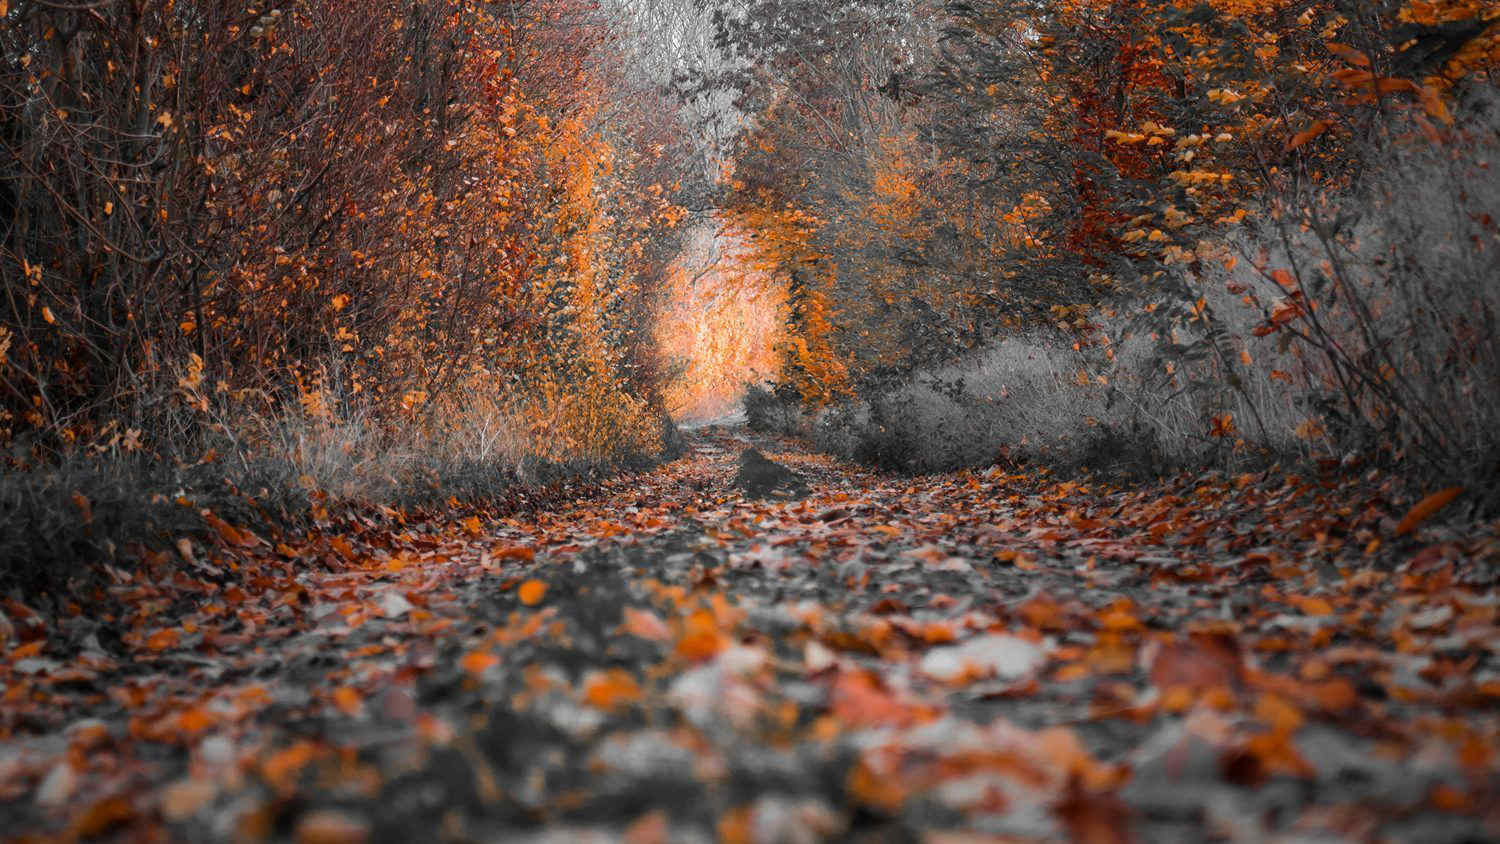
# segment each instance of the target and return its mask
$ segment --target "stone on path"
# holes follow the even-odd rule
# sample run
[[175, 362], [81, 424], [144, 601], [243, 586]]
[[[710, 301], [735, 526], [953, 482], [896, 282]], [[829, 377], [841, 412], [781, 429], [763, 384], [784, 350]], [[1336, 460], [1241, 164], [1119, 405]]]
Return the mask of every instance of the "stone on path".
[[808, 486], [801, 476], [789, 469], [767, 458], [756, 448], [748, 447], [741, 454], [739, 469], [733, 480], [733, 486], [751, 497], [800, 497], [809, 493]]

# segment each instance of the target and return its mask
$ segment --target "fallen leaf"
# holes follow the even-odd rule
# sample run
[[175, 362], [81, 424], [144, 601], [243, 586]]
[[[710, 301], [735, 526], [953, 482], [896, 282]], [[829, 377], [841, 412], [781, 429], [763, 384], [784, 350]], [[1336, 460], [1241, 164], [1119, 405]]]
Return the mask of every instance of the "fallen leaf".
[[590, 705], [600, 709], [613, 710], [640, 699], [642, 691], [635, 679], [626, 671], [617, 668], [606, 671], [594, 671], [589, 673], [584, 680], [584, 700]]
[[670, 641], [672, 635], [670, 629], [662, 619], [654, 613], [648, 610], [642, 610], [631, 607], [626, 607], [622, 610], [623, 615], [622, 632], [652, 641], [663, 642]]
[[642, 816], [631, 823], [623, 832], [623, 844], [668, 844], [671, 830], [669, 817], [665, 811], [658, 809]]
[[523, 605], [534, 606], [540, 603], [545, 597], [548, 587], [545, 582], [535, 579], [531, 579], [521, 583], [516, 594]]
[[162, 791], [159, 804], [163, 817], [170, 822], [181, 822], [193, 816], [215, 799], [218, 793], [218, 788], [212, 780], [205, 778], [188, 778], [170, 784]]
[[461, 667], [472, 676], [477, 677], [493, 666], [499, 664], [499, 658], [491, 652], [486, 650], [476, 650], [465, 654], [460, 661]]
[[535, 552], [531, 547], [518, 546], [505, 546], [489, 549], [489, 555], [496, 560], [516, 560], [528, 562], [533, 561], [535, 557]]
[[298, 820], [293, 833], [295, 844], [362, 844], [370, 838], [372, 829], [367, 821], [342, 811], [323, 809], [307, 813]]
[[363, 711], [363, 698], [355, 688], [344, 686], [333, 690], [333, 701], [340, 711], [351, 717], [358, 717]]
[[1454, 486], [1433, 493], [1425, 497], [1410, 509], [1395, 528], [1395, 535], [1403, 536], [1415, 530], [1420, 524], [1445, 507], [1465, 491], [1463, 487]]

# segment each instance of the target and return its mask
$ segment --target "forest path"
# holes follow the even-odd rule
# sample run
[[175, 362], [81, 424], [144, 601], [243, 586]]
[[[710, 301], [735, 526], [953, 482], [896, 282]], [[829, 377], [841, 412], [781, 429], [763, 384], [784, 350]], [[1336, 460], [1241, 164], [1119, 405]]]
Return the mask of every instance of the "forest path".
[[[3, 657], [0, 829], [7, 835], [328, 841], [505, 840], [749, 841], [892, 840], [1478, 840], [1500, 836], [1500, 641], [1494, 580], [1500, 543], [1434, 529], [1389, 542], [1395, 519], [1366, 489], [1260, 475], [1203, 477], [1126, 490], [1001, 469], [910, 478], [876, 475], [743, 430], [708, 427], [689, 435], [687, 456], [644, 474], [610, 480], [570, 504], [507, 520], [442, 519], [313, 535], [295, 549], [231, 529], [194, 577], [119, 584], [125, 617], [56, 620], [5, 604], [20, 644]], [[803, 475], [813, 491], [801, 500], [745, 500], [729, 484], [747, 444]], [[214, 580], [233, 561], [251, 574]]]

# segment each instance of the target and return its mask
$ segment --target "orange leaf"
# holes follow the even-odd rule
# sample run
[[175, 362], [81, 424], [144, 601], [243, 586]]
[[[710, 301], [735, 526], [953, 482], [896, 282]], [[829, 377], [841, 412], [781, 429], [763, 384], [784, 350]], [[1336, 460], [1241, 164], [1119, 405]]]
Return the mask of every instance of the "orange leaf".
[[535, 579], [531, 579], [522, 583], [518, 589], [518, 597], [525, 606], [534, 606], [540, 603], [544, 598], [548, 588], [546, 583]]
[[324, 809], [311, 812], [305, 815], [298, 821], [293, 837], [297, 844], [362, 844], [371, 837], [371, 828], [369, 823], [359, 818], [341, 811]]
[[195, 736], [213, 726], [215, 722], [214, 716], [202, 708], [195, 707], [183, 711], [178, 714], [175, 725], [178, 731], [188, 736]]
[[178, 640], [178, 632], [174, 629], [161, 629], [150, 635], [145, 642], [147, 649], [158, 652], [163, 651], [175, 646]]
[[862, 761], [851, 770], [846, 782], [846, 788], [849, 794], [861, 803], [876, 806], [888, 812], [898, 809], [907, 798], [908, 790], [899, 777], [885, 776], [871, 768]]
[[1259, 696], [1255, 706], [1255, 716], [1274, 731], [1286, 733], [1291, 733], [1301, 727], [1305, 720], [1301, 711], [1284, 699], [1274, 694], [1268, 693]]
[[345, 714], [352, 717], [358, 715], [362, 709], [362, 699], [360, 693], [352, 687], [344, 686], [334, 690], [333, 699], [336, 706]]
[[187, 778], [176, 782], [168, 786], [162, 791], [160, 807], [163, 815], [169, 821], [178, 822], [187, 820], [214, 799], [218, 793], [218, 787], [211, 779]]
[[1119, 601], [1097, 615], [1096, 620], [1100, 629], [1119, 632], [1140, 629], [1143, 625], [1133, 612], [1128, 601]]
[[1370, 67], [1370, 60], [1365, 54], [1351, 47], [1335, 42], [1329, 41], [1324, 44], [1330, 52], [1352, 65], [1365, 68]]
[[749, 844], [752, 840], [752, 824], [753, 818], [749, 807], [738, 807], [729, 810], [720, 818], [717, 826], [718, 840], [724, 844]]
[[602, 672], [591, 672], [584, 682], [584, 699], [590, 705], [600, 709], [615, 709], [623, 705], [640, 699], [642, 693], [640, 687], [632, 676], [621, 668]]
[[666, 844], [670, 839], [671, 830], [669, 817], [664, 810], [656, 810], [637, 819], [626, 828], [623, 835], [623, 844]]
[[1315, 776], [1316, 772], [1293, 744], [1289, 733], [1275, 731], [1254, 736], [1247, 742], [1245, 749], [1260, 765], [1264, 772], [1274, 775], [1279, 774], [1307, 778]]
[[830, 693], [830, 706], [833, 715], [845, 724], [851, 726], [907, 726], [915, 720], [917, 713], [882, 689], [874, 677], [862, 671], [851, 671], [838, 674]]
[[472, 676], [478, 676], [491, 667], [499, 663], [499, 658], [491, 652], [477, 649], [466, 654], [460, 660], [461, 667]]
[[491, 550], [490, 554], [493, 559], [500, 560], [506, 560], [511, 559], [529, 562], [535, 559], [535, 553], [533, 549], [523, 546], [509, 546]]
[[1429, 85], [1418, 90], [1418, 97], [1426, 114], [1446, 124], [1452, 124], [1453, 118], [1442, 98], [1441, 93]]
[[318, 747], [311, 741], [303, 740], [270, 755], [261, 763], [261, 774], [266, 781], [279, 791], [289, 790], [295, 784], [295, 779], [302, 769], [319, 754]]
[[662, 642], [668, 641], [671, 637], [671, 632], [665, 623], [656, 614], [649, 611], [626, 607], [623, 611], [624, 620], [622, 626], [623, 632], [648, 640]]
[[1295, 134], [1286, 145], [1285, 150], [1290, 151], [1296, 149], [1320, 135], [1331, 127], [1331, 122], [1324, 120], [1316, 120], [1305, 129]]
[[1410, 80], [1392, 77], [1376, 77], [1374, 81], [1376, 90], [1381, 93], [1389, 93], [1404, 92], [1419, 93], [1420, 90], [1417, 85]]
[[709, 610], [700, 610], [687, 617], [684, 626], [684, 630], [676, 645], [676, 655], [693, 660], [705, 660], [713, 657], [725, 646], [724, 638], [718, 629], [715, 616]]
[[71, 499], [77, 509], [83, 524], [87, 525], [91, 523], [93, 519], [91, 504], [88, 498], [78, 491], [72, 493]]
[[1334, 72], [1332, 76], [1345, 87], [1353, 88], [1369, 82], [1375, 77], [1368, 71], [1348, 68]]
[[1403, 536], [1413, 531], [1416, 527], [1453, 501], [1465, 490], [1461, 487], [1455, 486], [1432, 493], [1424, 498], [1411, 508], [1398, 524], [1395, 530], [1396, 536]]
[[1332, 604], [1324, 598], [1318, 597], [1292, 596], [1288, 600], [1297, 607], [1304, 615], [1317, 617], [1331, 615], [1334, 611]]

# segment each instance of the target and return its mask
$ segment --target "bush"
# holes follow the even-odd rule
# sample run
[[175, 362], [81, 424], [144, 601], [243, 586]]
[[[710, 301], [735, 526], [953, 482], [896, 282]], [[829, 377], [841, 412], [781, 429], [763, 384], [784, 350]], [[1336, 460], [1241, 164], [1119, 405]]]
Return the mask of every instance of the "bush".
[[767, 386], [756, 384], [749, 384], [742, 400], [748, 428], [756, 432], [792, 435], [800, 433], [803, 427], [803, 414], [800, 401], [794, 390], [784, 385]]
[[1479, 503], [1500, 504], [1500, 285], [1500, 181], [1491, 169], [1500, 159], [1497, 98], [1488, 95], [1472, 101], [1444, 144], [1433, 144], [1401, 136], [1373, 142], [1365, 158], [1377, 164], [1343, 197], [1294, 193], [1268, 200], [1257, 224], [1241, 226], [1211, 250], [1219, 260], [1199, 260], [1195, 275], [1179, 274], [1175, 294], [1134, 308], [1143, 318], [1102, 311], [1084, 333], [1038, 330], [1000, 340], [958, 365], [925, 375], [839, 415], [842, 429], [820, 440], [839, 452], [888, 468], [915, 472], [986, 463], [1002, 455], [1070, 467], [1108, 468], [1142, 475], [1187, 465], [1234, 467], [1290, 458], [1396, 466], [1417, 486], [1463, 485]]
[[906, 473], [929, 473], [994, 463], [1039, 463], [1067, 470], [1105, 470], [1143, 476], [1156, 475], [1170, 465], [1157, 442], [1156, 432], [1123, 412], [1111, 418], [1108, 392], [1096, 383], [1081, 384], [1067, 375], [1078, 367], [1077, 354], [1063, 344], [1063, 338], [1039, 332], [1004, 340], [964, 364], [922, 376], [919, 380], [856, 405], [847, 405], [827, 414], [816, 429], [816, 442], [825, 450], [888, 470]]

